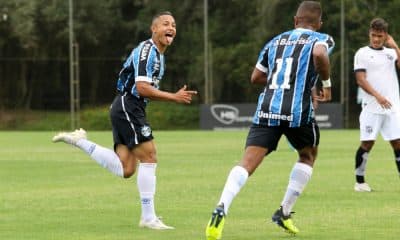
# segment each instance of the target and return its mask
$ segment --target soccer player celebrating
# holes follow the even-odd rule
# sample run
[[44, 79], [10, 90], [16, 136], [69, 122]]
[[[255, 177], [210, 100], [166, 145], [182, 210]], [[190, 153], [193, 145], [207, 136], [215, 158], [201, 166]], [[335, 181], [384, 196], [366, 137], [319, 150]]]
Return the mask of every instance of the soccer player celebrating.
[[400, 174], [400, 106], [398, 76], [397, 78], [396, 68], [400, 68], [399, 55], [400, 57], [400, 51], [398, 46], [394, 40], [388, 33], [388, 24], [383, 18], [376, 18], [371, 21], [369, 31], [369, 46], [362, 47], [356, 53], [354, 59], [354, 70], [357, 83], [365, 92], [362, 101], [362, 110], [359, 117], [360, 127], [360, 138], [361, 144], [356, 152], [355, 161], [355, 168], [356, 182], [354, 188], [355, 191], [364, 192], [370, 192], [371, 188], [365, 181], [365, 172], [368, 155], [374, 144], [379, 131], [385, 141], [389, 141], [394, 151], [397, 168]]
[[312, 91], [318, 76], [322, 79], [323, 89], [315, 95], [314, 99], [321, 102], [329, 101], [331, 97], [330, 64], [328, 54], [335, 44], [329, 35], [316, 32], [321, 26], [321, 20], [322, 10], [319, 2], [311, 1], [304, 1], [299, 6], [294, 21], [295, 29], [279, 34], [266, 44], [261, 51], [251, 77], [251, 83], [266, 85], [259, 97], [257, 108], [247, 138], [245, 151], [240, 163], [230, 171], [219, 201], [206, 228], [206, 236], [208, 240], [221, 239], [222, 232], [225, 221], [225, 217], [234, 198], [246, 182], [248, 178], [261, 163], [265, 156], [275, 150], [281, 136], [285, 135], [289, 141], [297, 151], [299, 158], [291, 172], [287, 189], [280, 206], [272, 216], [272, 221], [290, 233], [295, 234], [300, 232], [291, 219], [292, 208], [311, 177], [314, 162], [316, 158], [319, 141], [319, 130], [314, 118], [314, 111], [312, 101], [313, 95]]
[[160, 100], [188, 104], [192, 101], [192, 96], [198, 92], [186, 90], [186, 85], [175, 93], [168, 92], [159, 90], [159, 82], [163, 77], [165, 68], [164, 53], [169, 45], [171, 45], [176, 35], [176, 24], [171, 12], [163, 12], [156, 15], [153, 19], [151, 26], [152, 38], [142, 42], [134, 49], [126, 60], [120, 72], [117, 87], [119, 93], [115, 98], [111, 106], [110, 115], [112, 125], [114, 145], [114, 151], [88, 140], [85, 130], [81, 129], [71, 132], [61, 132], [53, 137], [53, 142], [64, 142], [80, 148], [98, 163], [112, 173], [120, 177], [129, 178], [134, 174], [138, 165], [137, 185], [140, 194], [142, 211], [139, 226], [154, 229], [174, 229], [172, 227], [165, 225], [155, 213], [154, 198], [156, 187], [156, 170], [157, 162], [156, 149], [151, 129], [146, 119], [145, 109], [149, 100]]

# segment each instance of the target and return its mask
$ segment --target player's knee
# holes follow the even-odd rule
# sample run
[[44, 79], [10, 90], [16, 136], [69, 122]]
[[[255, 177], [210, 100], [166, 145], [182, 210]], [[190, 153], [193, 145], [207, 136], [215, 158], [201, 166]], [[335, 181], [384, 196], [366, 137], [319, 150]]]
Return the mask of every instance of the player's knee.
[[134, 165], [130, 164], [130, 165], [123, 166], [124, 178], [129, 178], [134, 175], [134, 174], [136, 170], [135, 163]]
[[133, 170], [131, 169], [124, 169], [124, 173], [123, 177], [125, 178], [129, 178], [134, 175], [135, 171], [133, 168]]
[[366, 141], [361, 143], [361, 148], [366, 151], [369, 152], [372, 148], [374, 144], [374, 142], [370, 141]]
[[301, 162], [307, 164], [311, 166], [313, 166], [314, 162], [316, 158], [316, 156], [310, 152], [303, 152], [299, 154], [299, 162]]
[[148, 155], [144, 157], [143, 156], [140, 160], [141, 163], [157, 163], [157, 158], [155, 154], [151, 154], [149, 155]]

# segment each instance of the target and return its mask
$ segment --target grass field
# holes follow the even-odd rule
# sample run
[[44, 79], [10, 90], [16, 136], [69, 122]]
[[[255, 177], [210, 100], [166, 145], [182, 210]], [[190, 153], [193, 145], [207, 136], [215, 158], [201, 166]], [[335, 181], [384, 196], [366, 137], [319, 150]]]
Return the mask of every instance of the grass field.
[[[219, 197], [229, 171], [241, 157], [247, 131], [214, 132], [206, 131], [160, 131], [155, 133], [158, 155], [156, 209], [166, 223], [175, 226], [175, 230], [162, 232], [138, 228], [140, 208], [135, 175], [132, 179], [124, 180], [115, 177], [100, 167], [79, 150], [61, 143], [55, 144], [49, 142], [54, 132], [0, 132], [0, 239], [8, 240], [19, 239], [75, 239], [89, 240], [110, 239], [155, 240], [204, 239], [205, 226]], [[376, 190], [371, 193], [355, 193], [353, 189], [354, 155], [358, 144], [358, 130], [323, 130], [321, 134], [320, 152], [311, 181], [295, 206], [294, 220], [301, 232], [295, 237], [286, 234], [270, 221], [270, 217], [279, 205], [285, 191], [290, 170], [297, 157], [283, 139], [278, 150], [269, 156], [250, 179], [232, 204], [222, 239], [230, 240], [278, 239], [337, 240], [375, 240], [398, 239], [400, 220], [400, 180], [395, 168], [393, 153], [388, 144], [380, 138], [371, 154], [367, 169], [367, 181]], [[88, 132], [91, 139], [106, 146], [111, 146], [111, 132]]]

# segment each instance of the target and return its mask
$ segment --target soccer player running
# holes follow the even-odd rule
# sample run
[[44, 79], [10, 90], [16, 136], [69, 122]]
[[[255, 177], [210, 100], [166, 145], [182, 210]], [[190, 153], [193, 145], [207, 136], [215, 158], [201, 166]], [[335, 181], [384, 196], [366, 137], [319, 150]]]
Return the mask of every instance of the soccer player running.
[[359, 117], [360, 127], [360, 138], [361, 144], [356, 152], [355, 161], [355, 172], [356, 182], [354, 188], [355, 191], [364, 192], [370, 192], [371, 188], [365, 181], [365, 173], [368, 156], [377, 138], [379, 131], [385, 141], [389, 141], [393, 149], [398, 171], [400, 175], [400, 112], [399, 86], [396, 68], [400, 68], [399, 55], [400, 57], [400, 51], [398, 46], [394, 40], [388, 33], [388, 24], [383, 18], [376, 18], [371, 21], [369, 31], [369, 46], [362, 47], [356, 53], [354, 59], [354, 70], [357, 83], [365, 92], [362, 103], [362, 110]]
[[165, 68], [164, 53], [169, 45], [171, 45], [176, 35], [176, 24], [174, 18], [170, 12], [161, 12], [153, 18], [151, 26], [152, 37], [142, 42], [134, 49], [126, 60], [120, 72], [117, 87], [119, 93], [115, 98], [111, 106], [110, 115], [112, 125], [114, 145], [114, 151], [88, 140], [85, 130], [81, 129], [71, 132], [61, 132], [53, 137], [53, 142], [64, 142], [80, 148], [99, 164], [118, 177], [129, 178], [134, 174], [138, 165], [137, 185], [140, 194], [142, 211], [139, 226], [154, 229], [174, 229], [172, 227], [165, 225], [155, 213], [154, 198], [156, 187], [156, 172], [157, 160], [156, 149], [151, 129], [146, 119], [145, 109], [149, 99], [168, 101], [187, 104], [191, 103], [192, 97], [198, 92], [186, 90], [186, 85], [174, 93], [159, 90], [159, 82], [163, 77]]
[[291, 172], [286, 192], [280, 206], [272, 216], [272, 221], [290, 233], [295, 234], [300, 230], [294, 225], [291, 217], [292, 209], [297, 199], [311, 178], [314, 162], [316, 158], [319, 141], [319, 129], [315, 121], [312, 100], [312, 91], [318, 76], [322, 81], [323, 89], [316, 94], [315, 99], [321, 102], [325, 102], [331, 100], [330, 64], [328, 55], [334, 45], [333, 39], [329, 35], [316, 32], [322, 25], [321, 19], [322, 11], [320, 3], [313, 1], [304, 1], [299, 6], [294, 21], [295, 29], [279, 34], [266, 44], [261, 51], [251, 77], [251, 83], [266, 85], [263, 91], [259, 96], [258, 105], [247, 138], [244, 155], [238, 165], [230, 171], [219, 201], [206, 227], [206, 236], [208, 240], [221, 239], [222, 232], [225, 221], [225, 217], [234, 198], [246, 182], [248, 178], [260, 164], [266, 155], [277, 149], [278, 140], [284, 134], [297, 151], [299, 159], [295, 164]]

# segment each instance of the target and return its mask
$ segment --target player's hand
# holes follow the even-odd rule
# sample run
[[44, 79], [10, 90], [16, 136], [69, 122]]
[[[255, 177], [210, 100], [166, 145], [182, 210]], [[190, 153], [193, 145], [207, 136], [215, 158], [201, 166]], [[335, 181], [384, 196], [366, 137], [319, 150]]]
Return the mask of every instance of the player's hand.
[[397, 49], [398, 47], [397, 43], [396, 43], [393, 38], [389, 33], [386, 40], [386, 42], [385, 42], [387, 47]]
[[187, 88], [187, 86], [185, 85], [175, 93], [176, 98], [176, 102], [181, 103], [183, 103], [190, 104], [192, 100], [192, 96], [197, 94], [197, 91], [190, 90], [186, 90]]
[[386, 109], [390, 109], [392, 106], [391, 102], [386, 99], [386, 98], [382, 96], [378, 96], [377, 98], [376, 96], [377, 101], [381, 106], [382, 108]]
[[313, 109], [315, 110], [319, 107], [319, 103], [317, 99], [316, 100], [316, 96], [313, 96], [312, 101]]
[[331, 88], [322, 88], [322, 89], [319, 93], [318, 95], [313, 96], [313, 100], [315, 101], [322, 102], [327, 102], [331, 100]]

